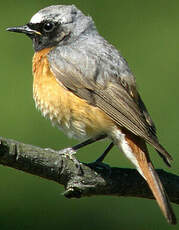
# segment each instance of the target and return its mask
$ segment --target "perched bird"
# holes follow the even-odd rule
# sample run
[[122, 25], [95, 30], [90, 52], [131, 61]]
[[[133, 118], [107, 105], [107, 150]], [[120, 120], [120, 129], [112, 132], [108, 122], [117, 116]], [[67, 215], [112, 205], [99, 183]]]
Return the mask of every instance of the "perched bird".
[[156, 133], [156, 128], [136, 88], [136, 81], [126, 62], [119, 52], [101, 36], [99, 34], [91, 17], [85, 15], [73, 5], [53, 5], [40, 10], [31, 18], [30, 22], [23, 26], [8, 28], [8, 31], [19, 32], [25, 34], [32, 39], [33, 45], [35, 52], [33, 59], [33, 72], [34, 76], [33, 89], [33, 95], [36, 105], [41, 111], [44, 116], [47, 117], [69, 136], [72, 137], [87, 140], [71, 149], [75, 151], [81, 147], [107, 137], [113, 141], [108, 148], [99, 159], [101, 161], [114, 144], [115, 144], [136, 167], [139, 172], [147, 182], [159, 206], [168, 222], [172, 224], [176, 224], [176, 218], [172, 209], [167, 195], [150, 159], [146, 144], [147, 143], [153, 146], [169, 167], [172, 158], [169, 154], [159, 142]]

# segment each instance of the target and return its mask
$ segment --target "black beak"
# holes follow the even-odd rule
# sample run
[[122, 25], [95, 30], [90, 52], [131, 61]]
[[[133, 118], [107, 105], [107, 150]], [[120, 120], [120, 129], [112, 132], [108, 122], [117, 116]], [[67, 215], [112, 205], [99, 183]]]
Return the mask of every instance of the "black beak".
[[31, 36], [34, 35], [41, 35], [41, 33], [35, 30], [31, 29], [28, 25], [23, 25], [25, 26], [21, 26], [8, 28], [5, 30], [12, 32], [23, 33], [30, 36], [31, 34]]

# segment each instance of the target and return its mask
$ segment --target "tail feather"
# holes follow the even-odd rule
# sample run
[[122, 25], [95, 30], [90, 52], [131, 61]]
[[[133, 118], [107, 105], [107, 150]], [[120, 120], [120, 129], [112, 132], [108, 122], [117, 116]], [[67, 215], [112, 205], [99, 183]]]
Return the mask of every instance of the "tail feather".
[[147, 163], [146, 167], [143, 167], [143, 170], [141, 169], [142, 170], [148, 184], [159, 206], [165, 217], [170, 224], [176, 224], [176, 219], [175, 215], [173, 211], [167, 195], [163, 186], [160, 180], [158, 175], [155, 170], [151, 162], [147, 162]]
[[176, 219], [175, 215], [173, 211], [167, 195], [158, 175], [155, 170], [150, 160], [146, 144], [144, 140], [139, 137], [137, 137], [130, 133], [126, 133], [125, 137], [123, 141], [120, 141], [119, 146], [127, 157], [132, 161], [141, 175], [142, 175], [148, 184], [160, 208], [163, 214], [167, 220], [170, 224], [176, 224]]

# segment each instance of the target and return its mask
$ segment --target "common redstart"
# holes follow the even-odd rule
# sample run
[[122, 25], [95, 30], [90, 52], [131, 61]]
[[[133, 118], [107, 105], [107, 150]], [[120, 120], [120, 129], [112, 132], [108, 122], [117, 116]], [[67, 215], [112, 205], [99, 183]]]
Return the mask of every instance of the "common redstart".
[[8, 31], [23, 33], [32, 39], [33, 45], [35, 52], [33, 59], [33, 72], [34, 76], [33, 89], [33, 95], [37, 108], [39, 108], [44, 116], [47, 117], [70, 137], [87, 140], [70, 150], [76, 151], [79, 148], [95, 141], [108, 137], [112, 142], [100, 159], [101, 161], [114, 144], [115, 144], [136, 167], [139, 172], [147, 182], [159, 206], [167, 220], [171, 224], [176, 224], [176, 218], [164, 188], [156, 172], [150, 159], [146, 144], [147, 143], [153, 146], [165, 162], [169, 167], [172, 158], [158, 140], [155, 126], [136, 88], [136, 83], [135, 78], [129, 68], [127, 63], [118, 51], [99, 34], [91, 17], [85, 15], [73, 5], [54, 5], [45, 8], [36, 13], [26, 25], [18, 27], [7, 28]]

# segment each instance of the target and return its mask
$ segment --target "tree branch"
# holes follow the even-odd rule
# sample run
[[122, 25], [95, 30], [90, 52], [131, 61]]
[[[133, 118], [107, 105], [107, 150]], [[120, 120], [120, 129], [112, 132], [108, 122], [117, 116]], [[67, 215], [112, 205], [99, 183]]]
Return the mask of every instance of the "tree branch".
[[[77, 161], [73, 156], [65, 155], [51, 149], [45, 149], [21, 143], [16, 141], [3, 138], [0, 138], [0, 164], [7, 166], [51, 180], [52, 180], [64, 186], [65, 190], [64, 195], [69, 198], [75, 197], [78, 198], [86, 196], [101, 195], [109, 195], [139, 197], [153, 199], [153, 196], [144, 180], [135, 169], [115, 168], [111, 168], [106, 166], [101, 167], [98, 165], [89, 165], [82, 163], [80, 169], [78, 166]], [[163, 170], [157, 170], [158, 173], [165, 187], [169, 197], [172, 202], [179, 204], [179, 176], [166, 172]]]

